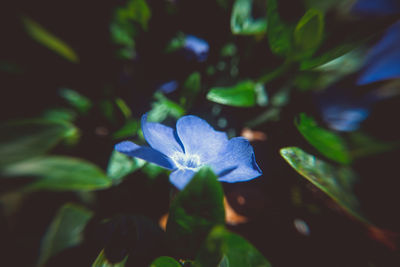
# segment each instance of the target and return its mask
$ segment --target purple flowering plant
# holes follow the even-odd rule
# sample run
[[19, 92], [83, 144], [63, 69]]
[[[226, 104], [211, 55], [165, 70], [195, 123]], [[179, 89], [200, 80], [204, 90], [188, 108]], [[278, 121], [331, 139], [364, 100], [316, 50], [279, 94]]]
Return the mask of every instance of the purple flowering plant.
[[181, 117], [177, 122], [175, 130], [162, 124], [147, 121], [147, 115], [143, 115], [141, 122], [142, 131], [147, 143], [151, 146], [140, 146], [130, 141], [125, 141], [118, 143], [115, 147], [116, 150], [129, 156], [139, 158], [158, 165], [172, 171], [169, 178], [171, 183], [179, 189], [183, 189], [189, 182], [197, 171], [202, 167], [207, 165], [217, 174], [219, 181], [231, 183], [250, 180], [261, 175], [262, 173], [255, 160], [255, 155], [253, 149], [248, 140], [242, 137], [235, 137], [229, 140], [225, 132], [217, 131], [204, 120], [196, 116], [190, 115]]

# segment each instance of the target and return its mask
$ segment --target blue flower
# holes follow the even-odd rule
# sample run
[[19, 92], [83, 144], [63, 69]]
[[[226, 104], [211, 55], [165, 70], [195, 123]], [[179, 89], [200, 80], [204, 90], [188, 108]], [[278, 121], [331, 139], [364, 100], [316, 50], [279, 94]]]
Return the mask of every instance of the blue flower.
[[354, 4], [352, 8], [352, 12], [360, 14], [371, 15], [389, 15], [393, 14], [400, 13], [400, 1], [396, 0], [359, 0]]
[[209, 48], [209, 44], [204, 40], [197, 37], [191, 35], [187, 35], [185, 38], [184, 43], [183, 49], [184, 49], [186, 57], [190, 60], [194, 58], [195, 59], [200, 62], [202, 62], [206, 60], [208, 56]]
[[133, 157], [137, 157], [171, 170], [170, 178], [170, 182], [175, 185], [178, 189], [183, 189], [197, 171], [203, 166], [208, 165], [219, 176], [219, 181], [231, 183], [250, 180], [261, 175], [262, 173], [255, 160], [254, 150], [247, 139], [240, 137], [236, 137], [229, 140], [224, 132], [216, 131], [205, 121], [198, 117], [190, 115], [182, 117], [177, 121], [176, 130], [159, 123], [147, 122], [147, 115], [144, 115], [141, 122], [143, 134], [150, 147], [137, 145], [129, 141], [124, 141], [116, 145], [115, 149], [120, 152]]
[[386, 32], [383, 37], [371, 50], [367, 55], [366, 63], [365, 63], [363, 68], [362, 73], [357, 82], [358, 85], [363, 85], [375, 82], [396, 78], [400, 78], [400, 21], [398, 21], [389, 28]]

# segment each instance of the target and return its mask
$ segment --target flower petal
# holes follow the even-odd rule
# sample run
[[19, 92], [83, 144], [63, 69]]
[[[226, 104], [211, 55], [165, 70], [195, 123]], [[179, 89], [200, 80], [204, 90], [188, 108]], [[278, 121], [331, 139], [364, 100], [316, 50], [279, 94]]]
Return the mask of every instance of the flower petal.
[[147, 114], [142, 116], [141, 122], [143, 134], [146, 140], [151, 147], [170, 157], [177, 152], [183, 152], [182, 147], [176, 137], [174, 129], [159, 123], [147, 122]]
[[119, 152], [128, 155], [128, 156], [140, 158], [144, 160], [158, 165], [165, 168], [170, 169], [174, 169], [176, 168], [173, 162], [166, 156], [160, 152], [149, 147], [145, 147], [137, 145], [135, 143], [128, 141], [124, 141], [115, 145], [115, 149]]
[[182, 190], [190, 181], [193, 177], [195, 173], [194, 171], [190, 170], [185, 170], [179, 169], [171, 173], [169, 178], [170, 182], [180, 190]]
[[229, 140], [229, 141], [225, 151], [221, 153], [218, 160], [210, 163], [210, 165], [214, 171], [219, 177], [219, 181], [227, 182], [231, 183], [250, 180], [259, 176], [263, 174], [256, 162], [255, 159], [254, 151], [248, 140], [242, 137], [236, 137]]
[[203, 164], [212, 161], [217, 157], [219, 153], [225, 149], [228, 142], [227, 136], [224, 132], [220, 132], [215, 130], [204, 120], [195, 116], [189, 115], [181, 118], [177, 121], [177, 132], [180, 139], [182, 143], [184, 148], [185, 154], [198, 155], [200, 159]]

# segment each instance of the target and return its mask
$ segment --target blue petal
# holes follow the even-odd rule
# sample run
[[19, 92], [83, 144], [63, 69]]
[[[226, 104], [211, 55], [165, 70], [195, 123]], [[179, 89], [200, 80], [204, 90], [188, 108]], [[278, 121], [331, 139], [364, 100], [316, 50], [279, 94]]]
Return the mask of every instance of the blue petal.
[[115, 145], [115, 149], [119, 152], [128, 155], [128, 156], [140, 158], [146, 161], [156, 164], [160, 166], [168, 169], [172, 169], [176, 168], [173, 162], [167, 157], [163, 154], [158, 151], [148, 147], [139, 146], [132, 142], [128, 141], [124, 141]]
[[400, 21], [390, 27], [384, 36], [372, 49], [368, 54], [364, 69], [362, 73], [357, 82], [360, 86], [366, 84], [393, 78], [399, 78], [400, 76]]
[[195, 173], [194, 171], [188, 170], [180, 170], [180, 169], [171, 173], [169, 178], [171, 183], [175, 186], [180, 190], [182, 190], [190, 181], [193, 177]]
[[214, 171], [219, 177], [219, 181], [231, 183], [250, 180], [259, 176], [263, 174], [256, 162], [255, 159], [254, 151], [248, 140], [242, 137], [236, 137], [229, 140], [229, 141], [225, 151], [220, 154], [220, 158], [216, 161], [210, 163], [210, 165]]
[[184, 48], [187, 53], [188, 60], [189, 59], [194, 58], [198, 60], [200, 62], [202, 62], [206, 60], [208, 56], [209, 47], [208, 43], [204, 40], [191, 35], [187, 35], [185, 39], [185, 41]]
[[354, 4], [352, 8], [352, 12], [361, 14], [370, 15], [386, 15], [395, 14], [400, 12], [400, 2], [397, 0], [359, 0]]
[[202, 164], [215, 160], [218, 156], [221, 151], [225, 150], [226, 146], [228, 143], [228, 138], [224, 132], [215, 131], [207, 122], [200, 118], [195, 116], [189, 115], [190, 116], [185, 116], [179, 119], [177, 123], [177, 133], [182, 143], [184, 148], [185, 154], [198, 155]]
[[168, 94], [174, 92], [178, 87], [178, 82], [174, 80], [173, 80], [166, 82], [162, 84], [158, 87], [158, 90], [162, 91], [163, 93]]
[[167, 126], [163, 125], [159, 123], [147, 122], [147, 116], [146, 114], [142, 116], [141, 124], [144, 137], [151, 147], [170, 157], [177, 152], [183, 152], [182, 147], [176, 137], [175, 131], [171, 128]]

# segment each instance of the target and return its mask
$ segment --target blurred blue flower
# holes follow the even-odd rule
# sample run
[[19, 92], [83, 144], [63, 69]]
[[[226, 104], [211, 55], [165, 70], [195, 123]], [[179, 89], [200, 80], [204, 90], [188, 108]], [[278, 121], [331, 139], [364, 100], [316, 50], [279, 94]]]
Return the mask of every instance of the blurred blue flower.
[[162, 93], [168, 94], [174, 92], [178, 87], [178, 82], [174, 80], [173, 80], [166, 82], [162, 84], [158, 87], [158, 90], [164, 92]]
[[206, 60], [208, 56], [209, 48], [209, 44], [204, 40], [197, 37], [191, 35], [187, 35], [185, 38], [183, 49], [184, 49], [185, 55], [189, 60], [194, 59], [195, 59], [200, 62], [202, 62]]
[[393, 14], [400, 13], [400, 1], [398, 0], [359, 0], [353, 5], [352, 10], [352, 12], [360, 14], [369, 15], [389, 15]]
[[362, 85], [394, 78], [400, 78], [400, 21], [398, 21], [389, 28], [383, 37], [371, 50], [367, 55], [366, 63], [365, 63], [360, 76], [356, 84]]
[[178, 189], [183, 189], [197, 171], [202, 167], [206, 165], [212, 168], [214, 172], [218, 175], [219, 181], [231, 183], [250, 180], [261, 175], [262, 173], [255, 160], [254, 150], [247, 139], [240, 137], [236, 137], [229, 140], [224, 132], [216, 131], [205, 121], [198, 117], [190, 115], [182, 117], [177, 121], [176, 130], [159, 123], [147, 122], [147, 115], [142, 116], [142, 128], [143, 134], [150, 147], [137, 145], [129, 141], [124, 141], [116, 145], [115, 149], [120, 152], [133, 157], [137, 157], [171, 170], [170, 178], [170, 182], [175, 185]]

